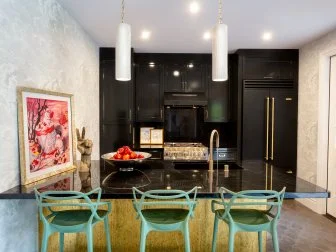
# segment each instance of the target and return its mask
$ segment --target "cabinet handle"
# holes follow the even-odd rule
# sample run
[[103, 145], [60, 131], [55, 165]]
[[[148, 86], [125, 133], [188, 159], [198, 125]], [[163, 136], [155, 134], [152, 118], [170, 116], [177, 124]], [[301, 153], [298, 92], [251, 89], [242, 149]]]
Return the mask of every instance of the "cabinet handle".
[[262, 78], [267, 79], [273, 79], [273, 77], [271, 76], [265, 76]]
[[132, 132], [132, 126], [133, 125], [129, 124], [129, 133], [131, 136]]
[[205, 110], [206, 114], [206, 119], [208, 119], [208, 109]]
[[274, 119], [275, 103], [275, 99], [276, 98], [272, 97], [272, 115], [271, 122], [272, 126], [271, 139], [271, 155], [270, 159], [273, 160], [274, 156], [273, 153], [274, 155]]
[[141, 110], [140, 109], [138, 105], [137, 107], [137, 111]]
[[133, 110], [129, 109], [129, 120], [132, 121], [132, 111]]
[[269, 150], [268, 146], [269, 142], [268, 144], [269, 134], [269, 97], [267, 97], [266, 100], [266, 148], [265, 159], [268, 160], [268, 148]]
[[133, 147], [134, 149], [135, 140], [135, 136], [134, 131], [135, 133], [135, 129], [133, 126], [132, 131], [132, 139]]
[[160, 109], [160, 118], [163, 119], [163, 111], [164, 110]]

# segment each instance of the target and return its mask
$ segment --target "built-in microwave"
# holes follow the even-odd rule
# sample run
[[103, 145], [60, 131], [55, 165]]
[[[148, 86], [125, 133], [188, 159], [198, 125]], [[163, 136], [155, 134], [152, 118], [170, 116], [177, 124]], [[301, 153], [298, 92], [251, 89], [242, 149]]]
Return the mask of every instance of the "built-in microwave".
[[200, 142], [200, 139], [202, 139], [202, 134], [204, 119], [204, 108], [199, 106], [165, 106], [164, 117], [164, 136], [165, 142]]

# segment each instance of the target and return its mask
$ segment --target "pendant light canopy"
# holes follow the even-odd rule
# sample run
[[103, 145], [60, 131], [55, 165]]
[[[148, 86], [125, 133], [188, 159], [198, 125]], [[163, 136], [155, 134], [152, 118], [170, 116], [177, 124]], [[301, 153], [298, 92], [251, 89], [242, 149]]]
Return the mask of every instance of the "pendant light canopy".
[[226, 81], [228, 78], [228, 46], [227, 29], [227, 25], [223, 24], [222, 19], [222, 0], [219, 0], [218, 23], [213, 29], [212, 33], [212, 81]]
[[119, 24], [116, 39], [116, 49], [115, 62], [116, 62], [115, 66], [116, 80], [121, 81], [127, 81], [131, 80], [131, 26], [128, 24], [124, 23], [124, 0], [122, 0], [121, 23]]

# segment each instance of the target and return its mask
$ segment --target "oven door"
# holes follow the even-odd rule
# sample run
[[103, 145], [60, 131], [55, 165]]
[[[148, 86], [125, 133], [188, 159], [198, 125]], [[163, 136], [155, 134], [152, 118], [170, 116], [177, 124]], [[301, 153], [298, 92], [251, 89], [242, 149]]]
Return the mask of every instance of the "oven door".
[[166, 106], [165, 109], [164, 131], [165, 141], [168, 142], [200, 142], [200, 139], [202, 139], [202, 132], [204, 120], [203, 108], [194, 106], [190, 107], [174, 107]]

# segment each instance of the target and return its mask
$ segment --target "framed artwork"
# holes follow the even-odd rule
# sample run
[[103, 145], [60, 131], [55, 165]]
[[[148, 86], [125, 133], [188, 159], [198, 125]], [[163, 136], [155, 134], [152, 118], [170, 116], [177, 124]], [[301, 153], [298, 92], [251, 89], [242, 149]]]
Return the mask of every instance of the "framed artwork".
[[151, 129], [153, 129], [153, 127], [141, 127], [140, 130], [140, 144], [150, 144], [151, 142]]
[[20, 160], [21, 184], [25, 185], [74, 168], [75, 152], [73, 112], [73, 95], [36, 89], [22, 87], [17, 89], [18, 102], [19, 138]]
[[151, 132], [150, 134], [151, 138], [151, 144], [163, 144], [163, 129], [152, 129], [150, 130]]

